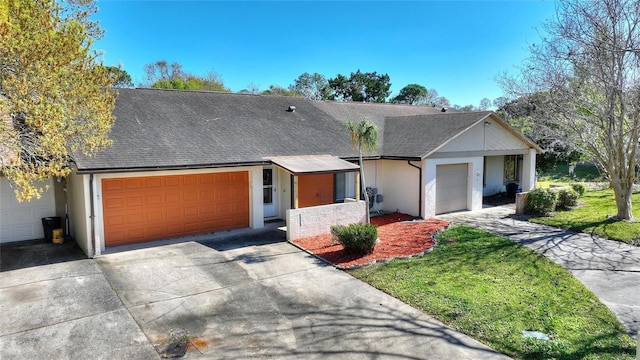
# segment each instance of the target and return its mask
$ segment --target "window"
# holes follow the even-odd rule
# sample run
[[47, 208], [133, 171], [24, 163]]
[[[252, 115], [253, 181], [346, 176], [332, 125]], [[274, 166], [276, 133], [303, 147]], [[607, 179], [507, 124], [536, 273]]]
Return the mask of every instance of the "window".
[[345, 198], [351, 198], [355, 197], [354, 180], [355, 180], [353, 171], [350, 173], [338, 173], [334, 174], [334, 203], [343, 203]]
[[504, 182], [506, 183], [515, 182], [519, 182], [521, 179], [523, 155], [508, 155], [503, 158], [505, 159], [504, 166]]
[[265, 168], [267, 169], [263, 169], [263, 204], [273, 204], [273, 169], [269, 168]]

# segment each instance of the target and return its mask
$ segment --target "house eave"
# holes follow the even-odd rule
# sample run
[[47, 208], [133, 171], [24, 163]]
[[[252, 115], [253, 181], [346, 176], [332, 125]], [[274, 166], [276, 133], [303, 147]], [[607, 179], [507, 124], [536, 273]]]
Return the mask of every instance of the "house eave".
[[127, 168], [95, 168], [77, 169], [77, 174], [94, 174], [117, 173], [142, 172], [151, 171], [190, 170], [211, 169], [220, 168], [241, 167], [254, 166], [260, 166], [271, 165], [270, 161], [266, 160], [264, 161], [240, 162], [227, 163], [205, 164], [178, 165], [164, 166], [135, 167]]

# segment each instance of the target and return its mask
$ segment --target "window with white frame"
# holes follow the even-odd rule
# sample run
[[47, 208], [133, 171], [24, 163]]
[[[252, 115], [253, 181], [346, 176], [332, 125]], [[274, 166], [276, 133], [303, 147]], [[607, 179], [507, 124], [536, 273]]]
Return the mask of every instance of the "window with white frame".
[[508, 155], [504, 157], [504, 183], [518, 182], [521, 180], [523, 155]]

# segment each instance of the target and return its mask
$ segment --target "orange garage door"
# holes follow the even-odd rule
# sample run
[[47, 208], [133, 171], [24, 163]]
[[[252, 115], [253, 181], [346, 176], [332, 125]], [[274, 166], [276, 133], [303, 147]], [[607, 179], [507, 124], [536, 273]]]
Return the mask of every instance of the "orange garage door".
[[212, 232], [245, 227], [249, 227], [249, 188], [247, 171], [209, 174], [102, 179], [102, 187], [105, 245], [110, 246]]

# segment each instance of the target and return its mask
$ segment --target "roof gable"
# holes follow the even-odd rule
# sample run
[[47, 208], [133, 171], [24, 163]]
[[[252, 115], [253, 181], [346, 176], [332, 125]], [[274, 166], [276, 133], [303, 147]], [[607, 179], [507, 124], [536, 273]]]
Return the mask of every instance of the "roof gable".
[[386, 140], [383, 152], [383, 156], [395, 157], [423, 158], [448, 142], [486, 117], [490, 112], [459, 112], [457, 113], [442, 113], [438, 114], [404, 117], [394, 117], [386, 119], [385, 132]]

